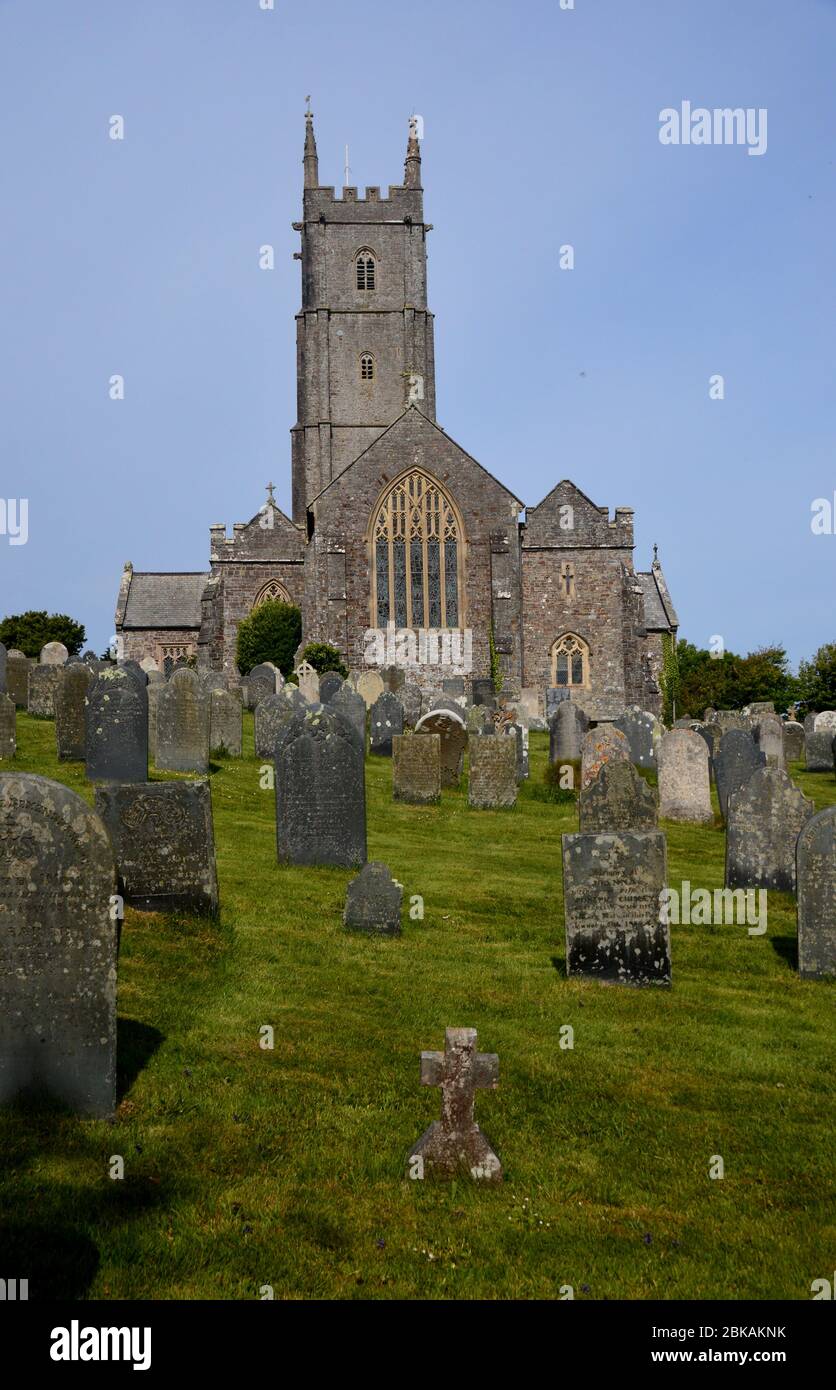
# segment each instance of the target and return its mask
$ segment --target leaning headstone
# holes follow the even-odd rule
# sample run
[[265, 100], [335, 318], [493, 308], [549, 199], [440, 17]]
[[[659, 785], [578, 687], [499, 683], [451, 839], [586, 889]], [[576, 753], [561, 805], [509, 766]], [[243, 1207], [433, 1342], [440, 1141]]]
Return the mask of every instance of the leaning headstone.
[[319, 690], [320, 680], [318, 672], [309, 662], [303, 660], [296, 669], [296, 673], [300, 692], [309, 703], [319, 702]]
[[344, 683], [343, 678], [337, 671], [327, 671], [321, 676], [319, 684], [319, 698], [321, 703], [325, 704], [329, 703], [337, 693], [341, 690]]
[[804, 727], [797, 721], [788, 721], [783, 724], [782, 731], [785, 765], [791, 762], [799, 762], [804, 759], [805, 745]]
[[28, 703], [28, 684], [30, 667], [32, 663], [23, 654], [12, 650], [7, 653], [6, 674], [6, 692], [18, 708], [26, 709]]
[[365, 746], [367, 712], [365, 704], [361, 696], [345, 682], [334, 695], [329, 702], [329, 706], [332, 712], [337, 712], [348, 720], [356, 730], [361, 742]]
[[785, 771], [769, 767], [761, 767], [756, 770], [745, 784], [731, 793], [729, 803], [726, 845], [725, 887], [732, 889], [760, 888], [794, 892], [796, 884], [796, 843], [803, 827], [814, 814], [814, 803], [797, 789]]
[[420, 686], [406, 681], [397, 693], [404, 709], [404, 724], [413, 729], [420, 717], [422, 710], [422, 692]]
[[8, 760], [15, 758], [16, 748], [16, 708], [14, 702], [5, 694], [0, 694], [0, 760]]
[[828, 710], [815, 714], [813, 722], [813, 732], [829, 731], [831, 735], [836, 734], [836, 711]]
[[394, 736], [392, 743], [393, 775], [393, 800], [419, 805], [435, 804], [440, 800], [441, 790], [440, 735], [425, 734], [421, 736], [410, 735]]
[[401, 935], [401, 913], [403, 893], [403, 886], [394, 879], [386, 865], [378, 861], [369, 861], [362, 868], [359, 875], [348, 884], [343, 920], [345, 928], [390, 936]]
[[384, 692], [385, 688], [384, 683], [378, 671], [374, 670], [365, 670], [357, 677], [356, 684], [357, 691], [363, 698], [367, 708], [370, 709], [375, 702]]
[[210, 723], [210, 708], [209, 695], [203, 688], [195, 672], [188, 668], [176, 669], [158, 697], [155, 766], [161, 770], [207, 774], [209, 763]]
[[669, 984], [671, 979], [670, 934], [663, 898], [667, 872], [665, 835], [659, 831], [563, 834], [563, 879], [567, 973], [619, 984]]
[[219, 906], [210, 786], [208, 781], [162, 781], [142, 784], [101, 784], [95, 790], [95, 806], [107, 829], [115, 853], [120, 893], [128, 905], [146, 912], [191, 912], [215, 916]]
[[830, 805], [808, 820], [799, 836], [796, 851], [798, 907], [798, 955], [799, 973], [802, 978], [816, 979], [836, 975], [836, 806]]
[[39, 663], [43, 665], [52, 665], [63, 666], [67, 663], [69, 654], [66, 646], [60, 642], [54, 641], [46, 644], [41, 650], [39, 658]]
[[730, 729], [723, 734], [719, 747], [714, 756], [715, 776], [720, 807], [724, 819], [728, 820], [728, 805], [730, 794], [746, 783], [758, 768], [765, 766], [765, 755], [757, 747], [750, 733], [739, 729]]
[[834, 772], [833, 736], [828, 729], [805, 734], [805, 766], [807, 772]]
[[116, 1082], [116, 1010], [118, 923], [116, 908], [116, 877], [112, 850], [102, 821], [74, 791], [39, 776], [4, 772], [0, 777], [0, 909], [3, 967], [0, 971], [0, 1104], [8, 1104], [21, 1095], [44, 1093], [82, 1115], [108, 1117], [114, 1110]]
[[86, 777], [92, 781], [146, 782], [148, 775], [148, 702], [146, 692], [141, 692], [130, 678], [114, 667], [98, 676], [88, 694], [85, 710], [85, 747]]
[[712, 824], [714, 815], [711, 801], [708, 748], [706, 741], [695, 731], [674, 728], [663, 736], [657, 750], [660, 814], [663, 819], [701, 824]]
[[413, 1147], [407, 1160], [410, 1176], [452, 1178], [467, 1174], [477, 1181], [498, 1182], [502, 1180], [502, 1164], [473, 1118], [476, 1089], [496, 1089], [498, 1085], [499, 1061], [497, 1054], [482, 1054], [477, 1051], [477, 1030], [470, 1028], [446, 1028], [444, 1053], [431, 1051], [421, 1052], [421, 1085], [441, 1087], [441, 1118], [430, 1126]]
[[392, 737], [403, 734], [404, 724], [403, 707], [398, 697], [387, 690], [378, 699], [372, 707], [369, 719], [369, 752], [381, 756], [392, 756]]
[[5, 694], [7, 688], [6, 684], [7, 678], [7, 650], [4, 644], [0, 641], [0, 694]]
[[84, 762], [86, 754], [86, 703], [91, 688], [96, 678], [94, 672], [83, 662], [64, 667], [61, 671], [61, 677], [55, 697], [55, 720], [57, 751], [59, 760], [77, 761]]
[[[255, 711], [254, 724], [255, 753], [257, 757], [272, 759], [275, 755], [276, 743], [279, 736], [295, 717], [297, 710], [293, 703], [282, 692], [269, 695], [261, 700]], [[301, 703], [303, 697], [298, 697]]]
[[516, 740], [505, 736], [490, 738], [475, 738], [469, 744], [468, 805], [474, 809], [497, 809], [514, 807], [517, 799], [517, 763]]
[[366, 863], [366, 818], [363, 745], [348, 721], [318, 704], [298, 713], [276, 743], [275, 768], [277, 851], [279, 863], [351, 866]]
[[464, 753], [467, 746], [467, 731], [462, 711], [457, 712], [446, 710], [433, 710], [421, 716], [416, 725], [415, 736], [423, 734], [436, 734], [440, 735], [441, 777], [443, 787], [453, 787], [458, 785], [462, 772]]
[[28, 711], [33, 717], [54, 719], [55, 696], [64, 672], [64, 665], [54, 664], [40, 664], [33, 666], [29, 672]]
[[214, 688], [209, 691], [210, 705], [210, 750], [224, 753], [229, 756], [242, 757], [242, 697], [240, 689], [231, 690]]
[[628, 830], [656, 830], [658, 822], [658, 807], [655, 792], [629, 761], [605, 763], [593, 781], [581, 791], [578, 799], [579, 825], [581, 833], [595, 833]]
[[624, 733], [610, 725], [602, 724], [585, 734], [581, 742], [581, 788], [586, 787], [596, 777], [602, 766], [611, 761], [631, 761], [629, 743]]
[[589, 728], [589, 721], [581, 708], [568, 700], [558, 705], [549, 722], [549, 761], [554, 764], [580, 760], [582, 741]]
[[784, 747], [782, 722], [776, 715], [767, 713], [758, 716], [753, 728], [753, 732], [757, 746], [764, 753], [767, 765], [784, 769]]

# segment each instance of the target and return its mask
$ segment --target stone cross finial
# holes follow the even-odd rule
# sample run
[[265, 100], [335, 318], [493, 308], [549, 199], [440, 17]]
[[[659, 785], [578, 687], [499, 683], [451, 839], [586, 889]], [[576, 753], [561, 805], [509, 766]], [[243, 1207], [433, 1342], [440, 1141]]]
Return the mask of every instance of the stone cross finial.
[[497, 1089], [499, 1062], [498, 1055], [477, 1053], [477, 1031], [471, 1028], [446, 1028], [444, 1053], [428, 1051], [421, 1053], [421, 1085], [440, 1086], [442, 1093], [441, 1120], [433, 1123], [413, 1148], [409, 1157], [410, 1175], [423, 1177], [426, 1168], [441, 1176], [454, 1176], [465, 1170], [476, 1180], [500, 1181], [502, 1177], [501, 1163], [473, 1118], [476, 1089]]
[[275, 486], [272, 482], [268, 482], [266, 489], [268, 493], [269, 502], [273, 503], [274, 499], [273, 495]]
[[307, 95], [305, 99], [306, 101], [306, 110], [305, 115], [309, 117], [313, 115], [311, 108], [311, 95]]

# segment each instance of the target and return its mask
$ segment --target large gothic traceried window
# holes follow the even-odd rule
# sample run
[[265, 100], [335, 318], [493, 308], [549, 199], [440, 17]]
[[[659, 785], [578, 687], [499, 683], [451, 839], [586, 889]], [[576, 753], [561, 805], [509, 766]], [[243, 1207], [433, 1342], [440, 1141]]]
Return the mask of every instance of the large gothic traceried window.
[[551, 685], [559, 687], [572, 687], [589, 685], [589, 649], [586, 643], [574, 634], [569, 633], [556, 640], [551, 649]]
[[252, 605], [252, 611], [266, 602], [276, 600], [287, 603], [291, 601], [288, 591], [280, 581], [273, 579], [264, 584], [256, 595]]
[[441, 487], [426, 475], [416, 470], [399, 479], [384, 496], [377, 508], [372, 534], [373, 620], [379, 628], [391, 623], [400, 628], [458, 628], [462, 621], [460, 594], [461, 537], [459, 523], [450, 500]]

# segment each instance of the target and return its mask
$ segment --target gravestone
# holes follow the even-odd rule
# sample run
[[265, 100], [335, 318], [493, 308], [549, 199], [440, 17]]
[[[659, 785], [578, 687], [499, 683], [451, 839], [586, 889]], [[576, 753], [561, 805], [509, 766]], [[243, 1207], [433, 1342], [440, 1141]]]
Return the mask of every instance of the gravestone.
[[783, 724], [782, 732], [785, 764], [803, 761], [805, 753], [805, 739], [803, 726], [796, 721], [788, 721]]
[[319, 686], [319, 698], [321, 703], [325, 704], [329, 703], [337, 693], [341, 690], [344, 683], [342, 677], [338, 672], [332, 671], [327, 671], [321, 676]]
[[274, 663], [258, 663], [251, 669], [246, 678], [247, 682], [258, 680], [265, 680], [270, 687], [269, 693], [276, 693], [280, 690], [279, 678], [281, 673]]
[[714, 712], [711, 720], [705, 721], [719, 725], [723, 734], [734, 729], [740, 731], [751, 732], [752, 724], [751, 718], [740, 711], [719, 710]]
[[605, 763], [595, 779], [581, 791], [578, 799], [579, 825], [581, 833], [595, 833], [628, 830], [656, 830], [658, 821], [658, 807], [655, 792], [638, 773], [632, 763], [626, 761]]
[[384, 685], [385, 689], [394, 694], [400, 694], [405, 682], [405, 671], [401, 666], [395, 665], [391, 665], [380, 668], [380, 672]]
[[166, 684], [166, 679], [163, 673], [158, 670], [150, 670], [145, 673], [147, 678], [146, 685], [146, 689], [150, 687], [153, 684]]
[[16, 748], [16, 708], [14, 703], [8, 695], [0, 693], [0, 760], [8, 760], [15, 758]]
[[330, 712], [327, 706], [315, 705], [297, 713], [277, 742], [275, 760], [277, 855], [281, 864], [358, 866], [366, 862], [366, 817], [363, 746], [354, 728], [343, 718]]
[[143, 690], [147, 687], [148, 681], [148, 677], [146, 672], [137, 661], [129, 659], [117, 662], [117, 669], [123, 672], [130, 678], [134, 680], [139, 688]]
[[544, 703], [546, 723], [550, 724], [551, 719], [560, 705], [570, 700], [570, 692], [568, 688], [554, 687], [546, 687], [544, 694]]
[[828, 710], [815, 714], [813, 724], [813, 732], [829, 731], [832, 735], [836, 734], [836, 711]]
[[745, 784], [757, 769], [765, 766], [765, 755], [757, 747], [750, 733], [739, 729], [730, 729], [722, 735], [719, 749], [714, 756], [715, 777], [721, 812], [726, 821], [728, 817], [728, 805], [730, 794]]
[[[297, 712], [297, 706], [281, 692], [266, 696], [259, 704], [255, 711], [254, 724], [255, 751], [256, 757], [274, 759], [277, 739], [293, 720]], [[302, 696], [297, 692], [298, 703], [304, 707]]]
[[425, 734], [438, 734], [441, 740], [440, 747], [441, 775], [442, 787], [453, 787], [459, 784], [462, 772], [464, 753], [467, 746], [467, 732], [462, 711], [444, 710], [432, 710], [418, 720], [415, 730], [415, 736]]
[[157, 721], [155, 766], [159, 770], [207, 774], [209, 766], [210, 720], [210, 699], [193, 670], [182, 668], [174, 671], [166, 686], [160, 690], [157, 706]]
[[413, 729], [420, 717], [422, 710], [422, 692], [419, 685], [406, 681], [398, 693], [404, 712], [404, 724]]
[[551, 764], [578, 761], [581, 757], [581, 747], [582, 741], [589, 728], [589, 722], [582, 708], [567, 701], [559, 704], [549, 722], [549, 760]]
[[156, 764], [156, 740], [157, 718], [157, 707], [160, 692], [166, 682], [160, 683], [149, 683], [146, 694], [148, 717], [148, 757]]
[[58, 760], [84, 762], [86, 754], [86, 707], [88, 695], [96, 678], [94, 672], [83, 662], [64, 667], [61, 671], [61, 677], [55, 697], [55, 723]]
[[329, 703], [330, 711], [338, 713], [349, 721], [355, 729], [364, 747], [365, 747], [367, 713], [365, 703], [360, 695], [347, 684], [343, 683], [342, 687], [332, 698]]
[[357, 691], [364, 700], [367, 709], [371, 709], [376, 700], [384, 693], [385, 688], [384, 683], [378, 671], [374, 670], [365, 670], [357, 676], [356, 687]]
[[519, 700], [517, 702], [518, 716], [523, 724], [531, 731], [545, 731], [547, 726], [540, 712], [540, 702], [538, 693], [536, 689], [530, 687], [521, 689]]
[[28, 708], [30, 715], [39, 718], [54, 718], [55, 696], [64, 671], [64, 666], [54, 663], [34, 665], [29, 671]]
[[469, 737], [492, 735], [496, 733], [496, 728], [491, 709], [483, 705], [472, 705], [467, 712], [466, 725]]
[[262, 700], [277, 693], [274, 678], [263, 676], [257, 677], [248, 676], [242, 683], [242, 694], [244, 706], [250, 711], [255, 711]]
[[381, 756], [392, 756], [392, 737], [403, 734], [404, 722], [403, 707], [398, 697], [387, 690], [378, 699], [372, 707], [369, 718], [369, 752]]
[[144, 671], [147, 676], [153, 673], [161, 674], [159, 671], [159, 666], [156, 660], [150, 656], [142, 659], [139, 664], [141, 669]]
[[209, 691], [210, 705], [210, 750], [221, 752], [233, 757], [242, 757], [242, 695], [240, 689], [231, 690], [214, 688]]
[[774, 714], [759, 715], [753, 727], [753, 732], [757, 746], [764, 753], [767, 765], [784, 769], [784, 746], [782, 721]]
[[515, 721], [504, 725], [502, 731], [505, 736], [514, 738], [516, 749], [516, 779], [518, 784], [524, 781], [529, 776], [528, 755], [528, 731], [519, 722]]
[[469, 744], [468, 805], [474, 809], [496, 809], [514, 807], [517, 797], [517, 761], [516, 740], [507, 736], [489, 738], [474, 738]]
[[796, 788], [785, 771], [765, 766], [757, 769], [743, 786], [732, 792], [729, 801], [726, 842], [725, 887], [732, 889], [760, 888], [794, 892], [796, 884], [796, 843], [803, 827], [814, 814], [814, 803]]
[[296, 669], [299, 691], [310, 704], [319, 702], [319, 692], [320, 680], [318, 672], [309, 662], [303, 660]]
[[814, 712], [810, 712], [805, 717], [803, 723], [805, 734], [814, 732], [815, 728], [815, 720], [816, 716]]
[[610, 725], [602, 724], [586, 733], [581, 742], [581, 788], [586, 787], [596, 777], [602, 766], [611, 761], [631, 761], [629, 743], [624, 733]]
[[[493, 706], [495, 697], [494, 687], [492, 678], [473, 678], [472, 683], [472, 702], [474, 706]], [[447, 688], [443, 685], [443, 690]]]
[[378, 861], [369, 861], [364, 866], [357, 877], [350, 882], [347, 889], [343, 921], [347, 929], [392, 936], [401, 936], [401, 913], [403, 893], [403, 886], [394, 879], [386, 865]]
[[127, 904], [141, 911], [164, 912], [188, 912], [216, 916], [218, 909], [218, 893], [210, 786], [208, 781], [164, 781], [140, 784], [103, 783], [95, 788], [95, 807], [107, 829], [115, 855], [120, 892]]
[[775, 714], [775, 707], [773, 701], [761, 701], [759, 702], [753, 702], [744, 708], [744, 713], [757, 716], [767, 713]]
[[12, 772], [0, 774], [0, 928], [3, 962], [0, 972], [0, 1104], [8, 1104], [21, 1095], [45, 1093], [83, 1116], [109, 1117], [114, 1111], [116, 1085], [116, 1011], [118, 924], [115, 901], [116, 877], [112, 850], [102, 821], [74, 791], [39, 776]]
[[693, 726], [695, 732], [699, 734], [706, 743], [709, 753], [709, 773], [711, 782], [715, 781], [714, 759], [715, 751], [719, 748], [722, 732], [718, 725], [696, 722]]
[[799, 973], [802, 978], [815, 979], [836, 975], [836, 806], [831, 805], [820, 811], [804, 825], [797, 842], [798, 942]]
[[442, 679], [442, 694], [457, 701], [462, 699], [466, 693], [464, 677], [460, 676], [455, 676]]
[[39, 663], [43, 665], [48, 665], [63, 666], [67, 664], [69, 654], [67, 648], [62, 642], [48, 642], [41, 650], [39, 658]]
[[86, 777], [92, 781], [146, 782], [148, 775], [148, 724], [147, 695], [127, 676], [113, 667], [98, 676], [87, 697], [85, 712], [85, 747]]
[[696, 732], [683, 729], [674, 729], [664, 735], [657, 750], [658, 767], [659, 813], [663, 819], [701, 824], [711, 824], [714, 817], [711, 801], [708, 746], [706, 741]]
[[392, 747], [393, 773], [393, 799], [411, 804], [424, 805], [438, 803], [441, 795], [441, 740], [438, 734], [394, 736]]
[[407, 1160], [410, 1176], [451, 1178], [468, 1173], [476, 1181], [498, 1182], [502, 1180], [501, 1162], [473, 1117], [476, 1089], [496, 1089], [498, 1085], [499, 1061], [497, 1054], [482, 1054], [477, 1051], [477, 1030], [470, 1028], [446, 1028], [444, 1052], [422, 1051], [420, 1077], [421, 1085], [441, 1087], [441, 1118], [430, 1126], [413, 1147]]
[[4, 644], [0, 641], [0, 694], [6, 694], [7, 690], [7, 650]]
[[17, 708], [26, 709], [28, 704], [28, 681], [31, 662], [22, 653], [18, 653], [13, 650], [8, 652], [6, 666], [6, 692], [13, 701]]
[[615, 984], [671, 984], [670, 937], [662, 895], [667, 883], [666, 839], [659, 831], [623, 832], [562, 835], [563, 879], [567, 970], [568, 976], [585, 976]]
[[624, 734], [629, 744], [630, 760], [634, 765], [653, 769], [656, 765], [654, 734], [658, 722], [654, 715], [642, 710], [637, 706], [628, 706], [618, 718], [613, 721], [613, 727]]
[[832, 743], [833, 736], [828, 729], [805, 734], [805, 766], [807, 772], [834, 772], [834, 760]]

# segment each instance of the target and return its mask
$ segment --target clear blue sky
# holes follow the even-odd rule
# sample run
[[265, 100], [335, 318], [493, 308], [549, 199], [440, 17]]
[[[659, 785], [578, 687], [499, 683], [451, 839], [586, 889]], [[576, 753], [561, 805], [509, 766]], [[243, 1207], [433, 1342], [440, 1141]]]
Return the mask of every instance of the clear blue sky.
[[[836, 2], [831, 0], [580, 0], [567, 12], [554, 0], [430, 0], [353, 5], [337, 0], [263, 10], [255, 0], [0, 0], [3, 186], [0, 369], [1, 497], [29, 498], [29, 543], [14, 548], [0, 535], [0, 615], [34, 607], [68, 612], [85, 623], [96, 651], [108, 640], [123, 561], [145, 570], [208, 569], [208, 526], [252, 517], [271, 478], [290, 511], [290, 429], [295, 417], [295, 320], [301, 294], [291, 222], [300, 216], [304, 95], [313, 94], [322, 181], [340, 185], [346, 142], [355, 185], [400, 183], [409, 113], [424, 115], [423, 171], [430, 236], [429, 289], [436, 320], [439, 423], [530, 505], [568, 475], [600, 505], [636, 508], [636, 568], [647, 568], [656, 541], [686, 637], [704, 646], [717, 633], [736, 651], [782, 640], [794, 661], [833, 639], [836, 537], [811, 534], [811, 501], [836, 491], [835, 295]], [[738, 146], [661, 146], [658, 112], [681, 104], [768, 109], [768, 150], [759, 158]], [[275, 245], [276, 270], [258, 269], [258, 247]], [[725, 376], [725, 401], [709, 400], [709, 376]], [[126, 400], [109, 400], [108, 379], [124, 374]], [[575, 271], [559, 270], [561, 244], [575, 246]], [[125, 141], [107, 138], [111, 115], [125, 117]]]

